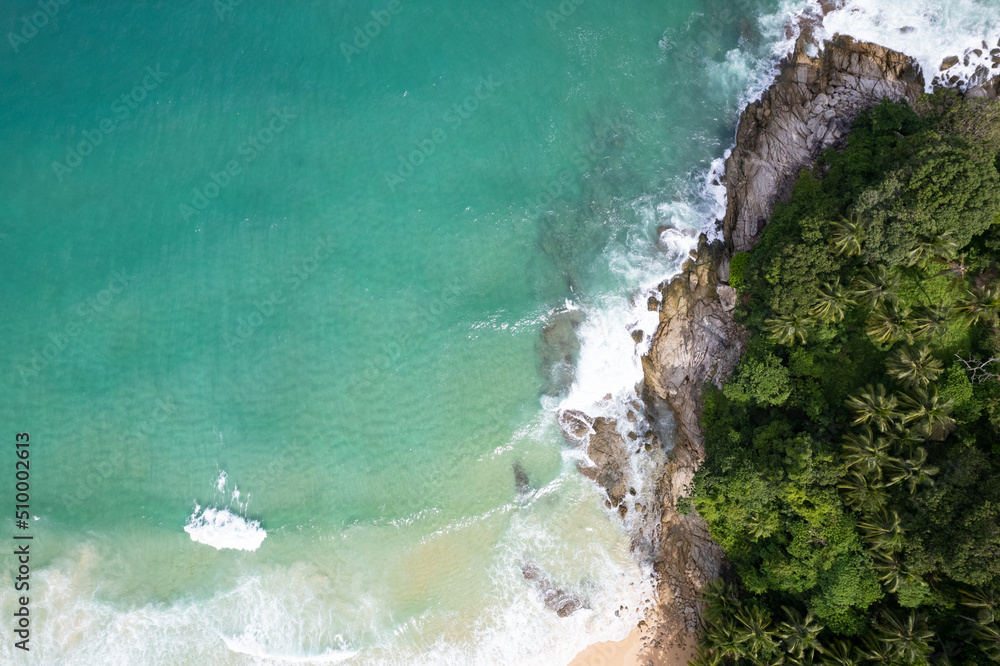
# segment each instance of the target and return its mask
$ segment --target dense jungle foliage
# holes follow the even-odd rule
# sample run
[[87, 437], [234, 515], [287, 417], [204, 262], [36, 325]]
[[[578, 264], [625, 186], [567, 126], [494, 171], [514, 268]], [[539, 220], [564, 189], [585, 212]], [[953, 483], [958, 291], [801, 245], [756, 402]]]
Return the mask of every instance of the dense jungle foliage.
[[916, 108], [887, 101], [857, 119], [844, 149], [827, 151], [813, 170], [801, 174], [790, 202], [778, 206], [753, 252], [734, 257], [731, 282], [741, 296], [736, 316], [750, 331], [748, 350], [723, 390], [708, 388], [703, 416], [707, 457], [694, 482], [692, 502], [727, 555], [732, 573], [707, 587], [704, 631], [698, 664], [985, 664], [1000, 661], [1000, 278], [1000, 101], [965, 100], [946, 90], [924, 98]]

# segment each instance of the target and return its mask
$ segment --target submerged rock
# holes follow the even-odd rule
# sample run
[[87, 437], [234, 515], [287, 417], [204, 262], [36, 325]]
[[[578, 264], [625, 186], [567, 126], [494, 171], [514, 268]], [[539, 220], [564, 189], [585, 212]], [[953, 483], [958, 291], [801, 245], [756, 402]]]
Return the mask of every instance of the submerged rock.
[[559, 617], [567, 617], [578, 610], [589, 607], [588, 603], [579, 596], [563, 588], [556, 586], [547, 575], [536, 565], [532, 563], [525, 563], [522, 567], [522, 575], [526, 580], [531, 581], [540, 594], [546, 607], [550, 610], [555, 611]]
[[515, 484], [518, 493], [525, 494], [531, 490], [529, 478], [519, 461], [514, 461], [512, 466], [515, 480]]
[[573, 384], [575, 360], [581, 347], [575, 330], [584, 322], [584, 314], [578, 310], [563, 309], [553, 314], [543, 328], [539, 351], [543, 373], [546, 378], [545, 392], [552, 395], [561, 393]]

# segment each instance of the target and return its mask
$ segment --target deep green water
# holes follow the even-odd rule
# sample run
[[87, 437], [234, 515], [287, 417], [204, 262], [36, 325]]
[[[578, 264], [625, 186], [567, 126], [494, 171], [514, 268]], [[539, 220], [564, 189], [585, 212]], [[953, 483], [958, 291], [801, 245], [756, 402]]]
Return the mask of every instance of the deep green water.
[[[564, 663], [588, 642], [624, 637], [649, 593], [648, 572], [629, 552], [630, 534], [577, 469], [552, 417], [560, 405], [586, 407], [610, 390], [621, 404], [638, 376], [628, 326], [639, 323], [628, 298], [674, 270], [687, 248], [657, 246], [658, 225], [697, 229], [710, 221], [713, 201], [703, 182], [731, 141], [737, 109], [765, 77], [789, 7], [763, 0], [737, 6], [712, 0], [536, 3], [504, 0], [489, 3], [201, 2], [70, 2], [28, 39], [21, 20], [39, 10], [29, 2], [6, 2], [0, 15], [0, 144], [4, 149], [0, 217], [0, 397], [4, 470], [13, 470], [13, 432], [32, 433], [32, 652], [26, 657], [3, 639], [2, 663], [130, 664], [369, 663]], [[553, 381], [541, 328], [568, 301], [585, 314], [575, 383]], [[184, 529], [197, 505], [229, 510], [236, 522], [208, 539], [220, 547], [257, 521], [268, 536], [256, 551], [220, 549], [194, 541]], [[523, 562], [536, 562], [559, 584], [587, 599], [590, 608], [558, 619], [520, 573]], [[0, 569], [0, 611], [9, 618], [15, 606], [11, 566]], [[374, 17], [384, 23], [362, 48], [344, 49]], [[511, 468], [516, 460], [527, 471], [532, 491], [518, 494]], [[1, 503], [12, 504], [13, 471], [3, 471]]]

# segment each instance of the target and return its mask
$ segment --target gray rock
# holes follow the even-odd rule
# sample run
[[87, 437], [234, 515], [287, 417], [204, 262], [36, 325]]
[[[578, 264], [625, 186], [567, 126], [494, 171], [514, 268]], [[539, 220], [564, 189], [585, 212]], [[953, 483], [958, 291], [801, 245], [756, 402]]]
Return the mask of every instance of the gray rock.
[[949, 56], [944, 59], [940, 67], [940, 71], [945, 71], [958, 64], [961, 59], [957, 56]]
[[594, 465], [579, 465], [582, 474], [594, 481], [606, 491], [612, 506], [621, 510], [627, 489], [626, 485], [630, 469], [629, 450], [624, 438], [618, 433], [616, 420], [599, 417], [593, 420], [593, 430], [588, 439], [587, 454]]
[[721, 306], [724, 311], [729, 312], [734, 309], [737, 301], [737, 293], [736, 289], [728, 285], [719, 285], [716, 289], [718, 294]]

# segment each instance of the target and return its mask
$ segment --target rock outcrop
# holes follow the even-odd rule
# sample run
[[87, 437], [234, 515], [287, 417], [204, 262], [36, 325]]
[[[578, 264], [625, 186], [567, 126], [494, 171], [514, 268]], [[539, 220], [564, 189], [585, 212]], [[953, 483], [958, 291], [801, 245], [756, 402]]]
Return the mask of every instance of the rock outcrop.
[[723, 221], [723, 230], [729, 252], [747, 251], [753, 246], [770, 217], [774, 204], [790, 195], [799, 172], [813, 163], [825, 149], [844, 139], [857, 115], [886, 98], [894, 100], [906, 99], [914, 105], [924, 91], [924, 79], [919, 67], [912, 58], [878, 45], [856, 41], [848, 36], [837, 36], [814, 57], [807, 55], [810, 45], [805, 35], [799, 41], [793, 54], [784, 61], [777, 79], [758, 101], [748, 105], [739, 119], [736, 145], [726, 161], [727, 212]]
[[649, 656], [694, 644], [700, 620], [700, 589], [723, 571], [723, 553], [711, 539], [705, 522], [696, 514], [682, 514], [677, 509], [706, 453], [700, 423], [704, 388], [708, 381], [720, 387], [734, 370], [745, 348], [746, 334], [731, 316], [736, 304], [736, 291], [726, 284], [731, 253], [751, 249], [769, 219], [775, 203], [790, 196], [800, 170], [811, 166], [823, 150], [843, 140], [859, 113], [886, 98], [916, 102], [925, 89], [922, 74], [913, 59], [883, 47], [838, 36], [814, 56], [809, 56], [809, 30], [782, 64], [777, 79], [759, 101], [749, 104], [739, 119], [736, 144], [726, 162], [727, 212], [722, 224], [725, 241], [709, 243], [704, 236], [680, 274], [660, 288], [659, 324], [644, 362], [646, 413], [658, 421], [672, 419], [675, 428], [673, 449], [657, 486], [660, 500], [660, 533], [654, 564], [658, 579], [659, 606], [644, 654]]
[[616, 508], [623, 517], [627, 512], [627, 506], [625, 502], [630, 466], [630, 451], [625, 439], [617, 430], [617, 421], [604, 417], [593, 417], [576, 410], [564, 410], [559, 417], [561, 427], [565, 437], [574, 445], [584, 447], [588, 457], [593, 464], [578, 464], [579, 471], [585, 476], [596, 482], [607, 494], [609, 508]]
[[710, 537], [706, 523], [696, 514], [683, 514], [678, 509], [678, 502], [683, 497], [705, 455], [704, 440], [699, 421], [703, 404], [703, 389], [707, 381], [719, 385], [731, 374], [744, 350], [746, 335], [733, 319], [735, 291], [719, 281], [719, 269], [726, 252], [721, 242], [710, 244], [702, 234], [695, 256], [685, 264], [680, 274], [661, 288], [660, 323], [653, 338], [650, 351], [643, 359], [646, 411], [658, 421], [673, 419], [674, 426], [673, 448], [656, 488], [661, 503], [658, 547], [654, 555], [654, 567], [658, 576], [659, 612], [653, 623], [654, 637], [649, 650], [666, 650], [692, 644], [699, 624], [701, 587], [721, 574], [723, 553]]
[[994, 47], [983, 40], [980, 47], [967, 48], [961, 56], [956, 55], [945, 57], [932, 81], [934, 87], [948, 87], [960, 89], [966, 97], [996, 99], [1000, 98], [1000, 39]]

